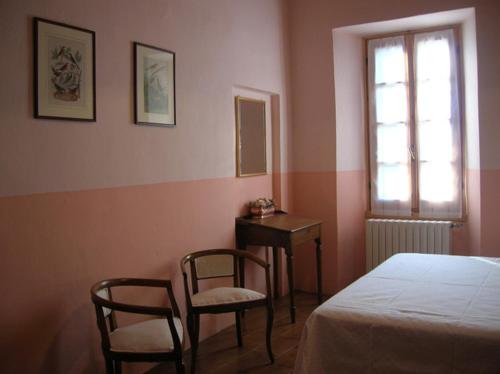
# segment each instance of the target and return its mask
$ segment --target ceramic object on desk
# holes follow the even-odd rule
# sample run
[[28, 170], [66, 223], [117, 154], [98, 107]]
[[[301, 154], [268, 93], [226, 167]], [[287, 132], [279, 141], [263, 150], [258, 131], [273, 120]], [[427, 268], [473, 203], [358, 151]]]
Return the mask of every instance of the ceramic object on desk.
[[251, 215], [256, 218], [263, 218], [268, 217], [273, 215], [275, 211], [275, 207], [273, 207], [275, 206], [266, 208], [260, 207], [251, 207], [250, 210]]
[[274, 214], [275, 210], [275, 204], [273, 200], [268, 198], [260, 198], [256, 200], [249, 203], [250, 213], [253, 217], [258, 218], [262, 218], [270, 216]]

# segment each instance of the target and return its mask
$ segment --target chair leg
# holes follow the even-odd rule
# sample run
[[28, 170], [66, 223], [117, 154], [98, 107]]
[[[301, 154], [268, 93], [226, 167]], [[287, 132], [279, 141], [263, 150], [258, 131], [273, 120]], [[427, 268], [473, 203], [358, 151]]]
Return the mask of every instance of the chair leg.
[[184, 364], [182, 360], [182, 357], [181, 357], [177, 359], [176, 359], [175, 363], [176, 367], [176, 373], [179, 374], [185, 374], [185, 368]]
[[107, 374], [114, 374], [114, 369], [113, 360], [109, 358], [105, 357], [106, 371]]
[[194, 315], [195, 327], [196, 341], [198, 345], [199, 338], [200, 324], [200, 315], [198, 314], [196, 314]]
[[199, 332], [199, 314], [190, 314], [187, 319], [188, 327], [188, 331], [190, 339], [191, 347], [191, 373], [194, 374], [196, 365], [196, 358], [198, 346]]
[[186, 320], [187, 318], [187, 328], [191, 346], [191, 373], [194, 373], [195, 362], [194, 345], [193, 340], [194, 342], [194, 336], [193, 338], [194, 332], [194, 317], [192, 314], [188, 314]]
[[242, 336], [241, 327], [241, 320], [240, 311], [236, 311], [235, 313], [236, 325], [237, 338], [238, 346], [241, 347], [243, 346]]
[[119, 361], [115, 360], [114, 363], [114, 373], [117, 374], [121, 374], [121, 361]]
[[266, 342], [267, 352], [270, 359], [272, 365], [274, 362], [274, 358], [272, 350], [271, 341], [271, 336], [273, 324], [274, 314], [273, 307], [272, 305], [268, 305], [267, 310], [267, 315], [266, 336]]

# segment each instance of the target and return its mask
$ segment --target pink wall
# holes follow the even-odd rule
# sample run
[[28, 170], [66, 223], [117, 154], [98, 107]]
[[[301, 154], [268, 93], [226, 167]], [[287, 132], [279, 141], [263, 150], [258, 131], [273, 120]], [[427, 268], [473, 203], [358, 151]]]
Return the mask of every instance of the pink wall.
[[[470, 220], [456, 236], [460, 253], [500, 256], [496, 215], [500, 208], [500, 160], [497, 145], [500, 138], [498, 95], [500, 58], [496, 40], [500, 7], [497, 0], [424, 0], [409, 2], [386, 0], [376, 2], [315, 0], [310, 1], [254, 0], [153, 0], [145, 2], [126, 0], [71, 2], [59, 0], [0, 1], [0, 37], [9, 57], [0, 59], [2, 86], [0, 90], [0, 222], [1, 274], [0, 295], [6, 300], [0, 324], [2, 335], [0, 372], [103, 372], [94, 314], [87, 291], [92, 283], [104, 277], [118, 276], [172, 277], [180, 305], [184, 303], [178, 270], [178, 259], [192, 249], [233, 246], [234, 219], [248, 200], [273, 194], [285, 209], [298, 214], [323, 219], [324, 289], [331, 294], [361, 275], [364, 263], [362, 215], [365, 203], [363, 167], [351, 162], [347, 146], [338, 155], [337, 146], [350, 127], [348, 113], [342, 117], [348, 122], [336, 123], [337, 116], [333, 62], [332, 28], [467, 7], [476, 7], [479, 111], [479, 160], [469, 167]], [[43, 17], [95, 30], [97, 39], [97, 123], [86, 124], [32, 119], [31, 16]], [[177, 129], [166, 129], [134, 126], [132, 122], [131, 41], [138, 41], [174, 50], [177, 58]], [[235, 179], [233, 90], [236, 86], [267, 93], [273, 108], [273, 161], [269, 176]], [[315, 290], [313, 245], [306, 245], [296, 250], [296, 285], [298, 289]], [[208, 336], [231, 322], [225, 317], [204, 320], [202, 336]], [[130, 364], [127, 369], [132, 372], [144, 369]]]
[[480, 191], [481, 195], [481, 244], [480, 242], [481, 248], [480, 254], [486, 256], [500, 256], [500, 232], [499, 227], [500, 195], [500, 170], [481, 170], [480, 174], [481, 180], [481, 187]]
[[[479, 145], [477, 113], [477, 71], [475, 13], [473, 8], [456, 10], [441, 12], [386, 21], [373, 22], [337, 28], [333, 29], [333, 56], [335, 91], [335, 115], [337, 184], [345, 187], [338, 189], [337, 229], [338, 237], [336, 248], [338, 253], [345, 253], [345, 261], [338, 257], [339, 269], [338, 274], [349, 274], [348, 278], [340, 277], [338, 287], [342, 287], [364, 273], [365, 244], [363, 238], [368, 195], [366, 165], [367, 160], [366, 139], [365, 85], [364, 38], [368, 36], [394, 32], [404, 29], [414, 29], [437, 26], [444, 24], [458, 24], [462, 25], [465, 82], [466, 130], [468, 142], [465, 157], [470, 167], [479, 167]], [[469, 246], [468, 240], [469, 228], [475, 226], [475, 214], [469, 216], [467, 225], [453, 229], [453, 254], [467, 254]], [[472, 208], [480, 204], [479, 200], [471, 199]], [[352, 263], [357, 264], [354, 272]], [[355, 174], [358, 178], [352, 179]]]
[[[336, 219], [331, 213], [336, 211], [337, 202], [336, 183], [336, 173], [318, 172], [305, 173], [296, 172], [292, 175], [293, 197], [293, 213], [322, 220], [323, 275], [324, 292], [328, 294], [334, 294], [335, 279], [338, 275], [332, 269], [336, 268], [337, 259], [336, 244], [337, 236]], [[295, 285], [297, 289], [316, 291], [316, 267], [315, 246], [313, 242], [302, 245], [294, 250], [295, 262]]]
[[[191, 250], [234, 246], [234, 218], [242, 214], [247, 201], [263, 196], [279, 195], [283, 207], [289, 206], [290, 190], [287, 172], [289, 155], [288, 89], [286, 14], [282, 0], [233, 1], [155, 0], [140, 2], [131, 0], [89, 1], [35, 0], [21, 1], [7, 0], [0, 2], [0, 35], [3, 49], [10, 57], [0, 59], [1, 86], [0, 93], [0, 240], [2, 281], [0, 291], [4, 303], [0, 320], [2, 333], [0, 369], [1, 373], [93, 373], [104, 372], [94, 311], [90, 302], [89, 288], [96, 281], [107, 277], [130, 276], [172, 278], [178, 303], [185, 309], [178, 260]], [[31, 19], [33, 15], [96, 31], [97, 123], [84, 123], [32, 119], [32, 38]], [[132, 40], [176, 51], [177, 128], [171, 129], [133, 125], [132, 80]], [[273, 96], [278, 139], [273, 139], [273, 164], [267, 176], [235, 179], [235, 135], [233, 91], [236, 86]], [[202, 339], [233, 322], [231, 317], [214, 316], [202, 320]], [[126, 364], [126, 372], [143, 372], [145, 366]], [[262, 281], [249, 273], [250, 284], [262, 290]], [[263, 250], [250, 249], [263, 257]]]
[[[0, 199], [0, 231], [2, 254], [2, 281], [0, 292], [5, 300], [0, 325], [2, 332], [2, 372], [65, 372], [98, 372], [102, 370], [94, 311], [89, 298], [89, 287], [98, 280], [110, 277], [140, 277], [169, 278], [173, 280], [175, 293], [184, 312], [183, 288], [179, 271], [179, 259], [191, 250], [222, 247], [232, 247], [234, 242], [234, 217], [242, 214], [244, 204], [255, 196], [255, 192], [271, 194], [271, 175], [246, 180], [230, 178], [71, 192], [38, 194]], [[202, 336], [214, 333], [228, 323], [229, 319], [211, 318], [211, 323], [203, 323]], [[263, 284], [254, 284], [261, 291]]]
[[367, 175], [365, 171], [361, 170], [354, 171], [337, 171], [337, 193], [338, 197], [337, 206], [337, 218], [338, 236], [336, 246], [338, 251], [337, 258], [337, 288], [338, 290], [351, 283], [365, 273], [365, 237], [364, 233], [365, 215], [367, 203], [366, 198]]
[[[500, 131], [497, 124], [500, 113], [498, 88], [500, 84], [498, 69], [500, 60], [495, 36], [500, 32], [498, 22], [500, 3], [494, 0], [446, 0], [438, 2], [431, 0], [405, 2], [390, 0], [371, 2], [356, 0], [347, 2], [322, 0], [305, 1], [293, 0], [290, 4], [291, 77], [293, 86], [292, 101], [294, 173], [301, 176], [318, 174], [327, 175], [337, 174], [337, 190], [330, 186], [328, 193], [322, 194], [319, 187], [309, 187], [301, 189], [295, 184], [294, 203], [295, 213], [314, 215], [329, 223], [325, 230], [335, 230], [325, 241], [324, 249], [335, 262], [330, 270], [337, 274], [333, 280], [337, 284], [325, 284], [326, 289], [339, 289], [357, 277], [364, 259], [364, 248], [349, 245], [357, 238], [364, 236], [364, 229], [359, 223], [362, 206], [354, 204], [356, 212], [348, 207], [349, 203], [366, 200], [365, 190], [343, 174], [345, 170], [362, 172], [362, 166], [344, 168], [344, 164], [359, 158], [359, 147], [363, 146], [361, 139], [350, 161], [345, 141], [346, 126], [356, 125], [355, 117], [345, 115], [345, 105], [340, 105], [334, 89], [339, 78], [346, 81], [342, 71], [334, 75], [333, 61], [338, 62], [332, 47], [332, 30], [342, 27], [395, 19], [475, 6], [477, 31], [472, 22], [464, 26], [474, 38], [466, 40], [469, 50], [475, 49], [475, 37], [472, 33], [477, 32], [477, 54], [478, 80], [473, 77], [465, 82], [472, 93], [476, 88], [479, 96], [479, 112], [475, 114], [473, 100], [467, 101], [468, 115], [466, 120], [470, 121], [469, 135], [475, 137], [468, 145], [474, 145], [477, 156], [470, 157], [468, 174], [471, 179], [468, 188], [470, 211], [468, 223], [454, 233], [454, 252], [459, 253], [469, 253], [500, 256], [500, 247], [495, 222], [495, 215], [500, 209], [497, 175], [500, 171], [499, 154], [497, 150]], [[336, 210], [308, 209], [321, 206], [322, 202], [332, 198], [337, 199]], [[345, 217], [357, 217], [356, 229], [350, 232]], [[466, 56], [466, 68], [473, 72], [475, 62], [472, 56]], [[309, 282], [298, 280], [309, 290], [314, 290]], [[358, 90], [357, 81], [353, 81], [351, 90]], [[470, 131], [475, 125], [479, 129], [476, 133]], [[477, 174], [475, 169], [489, 168]], [[339, 145], [347, 151], [339, 153]], [[306, 181], [302, 181], [300, 186], [307, 186]]]
[[366, 130], [365, 121], [365, 92], [363, 40], [361, 36], [335, 29], [332, 34], [333, 38], [333, 58], [335, 97], [336, 166], [337, 200], [337, 240], [335, 244], [337, 254], [336, 291], [351, 283], [365, 272], [365, 247], [364, 232], [367, 191], [366, 154], [364, 145], [366, 144], [365, 135]]

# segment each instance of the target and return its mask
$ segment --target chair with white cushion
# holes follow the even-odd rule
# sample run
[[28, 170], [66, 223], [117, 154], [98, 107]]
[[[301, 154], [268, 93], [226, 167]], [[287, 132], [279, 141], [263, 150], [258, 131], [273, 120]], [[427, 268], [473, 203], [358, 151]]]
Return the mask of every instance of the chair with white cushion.
[[[95, 307], [97, 318], [97, 323], [101, 336], [101, 343], [106, 365], [107, 374], [121, 373], [121, 361], [174, 361], [177, 373], [184, 373], [184, 366], [182, 357], [183, 345], [183, 328], [178, 307], [174, 296], [170, 280], [148, 279], [125, 278], [104, 280], [97, 283], [91, 288], [91, 297]], [[171, 307], [165, 307], [134, 305], [113, 301], [111, 288], [124, 286], [133, 286], [165, 288]], [[155, 316], [155, 318], [132, 324], [118, 327], [116, 322], [115, 311]]]
[[[241, 322], [241, 311], [256, 307], [267, 307], [266, 343], [268, 355], [273, 364], [274, 359], [271, 347], [271, 335], [273, 320], [273, 310], [270, 277], [269, 264], [257, 257], [245, 251], [230, 249], [212, 249], [195, 252], [187, 255], [181, 261], [181, 265], [184, 281], [187, 309], [187, 323], [191, 346], [191, 372], [194, 374], [199, 335], [199, 314], [214, 314], [235, 312], [238, 347], [242, 345]], [[239, 287], [238, 269], [241, 260], [249, 260], [263, 269], [265, 273], [266, 285], [266, 295], [250, 289]], [[224, 277], [233, 278], [233, 287], [218, 287], [200, 291], [198, 285], [198, 280], [203, 280]], [[188, 273], [187, 267], [189, 269], [192, 291], [192, 295], [189, 288]]]

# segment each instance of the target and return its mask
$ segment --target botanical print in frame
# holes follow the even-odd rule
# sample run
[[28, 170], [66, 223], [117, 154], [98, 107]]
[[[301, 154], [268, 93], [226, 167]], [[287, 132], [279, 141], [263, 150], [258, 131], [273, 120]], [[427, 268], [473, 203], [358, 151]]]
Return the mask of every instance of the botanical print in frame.
[[164, 126], [171, 127], [175, 127], [175, 53], [170, 51], [134, 42], [134, 81], [135, 123], [138, 124]]
[[33, 18], [34, 42], [34, 118], [42, 118], [90, 121], [96, 121], [95, 82], [95, 33], [92, 31], [39, 18]]

